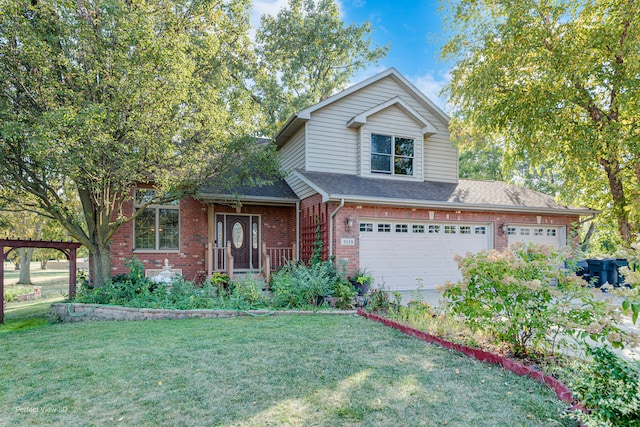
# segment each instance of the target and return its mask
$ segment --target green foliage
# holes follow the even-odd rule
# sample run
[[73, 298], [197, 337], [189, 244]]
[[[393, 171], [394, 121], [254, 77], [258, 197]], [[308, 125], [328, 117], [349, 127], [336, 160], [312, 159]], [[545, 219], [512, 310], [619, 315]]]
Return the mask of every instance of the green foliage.
[[341, 19], [335, 0], [289, 0], [288, 8], [283, 9], [275, 16], [263, 15], [257, 32], [256, 95], [268, 117], [265, 134], [273, 135], [289, 116], [326, 98], [345, 87], [356, 72], [378, 62], [389, 50], [381, 47], [370, 48], [370, 23], [346, 25]]
[[462, 274], [462, 281], [456, 284], [448, 283], [441, 288], [453, 314], [462, 316], [472, 330], [486, 330], [510, 345], [513, 352], [518, 355], [527, 354], [530, 348], [540, 351], [554, 351], [556, 347], [565, 347], [573, 345], [564, 337], [571, 334], [581, 343], [588, 339], [603, 342], [609, 341], [615, 346], [620, 347], [631, 339], [618, 325], [621, 313], [607, 301], [598, 300], [580, 278], [560, 268], [563, 258], [561, 252], [550, 247], [533, 245], [515, 244], [507, 250], [484, 251], [456, 259]]
[[335, 285], [333, 290], [332, 295], [336, 300], [335, 307], [341, 309], [352, 309], [354, 305], [354, 299], [357, 294], [357, 292], [350, 283], [343, 281], [338, 281]]
[[[337, 285], [344, 282], [330, 261], [321, 261], [308, 266], [302, 263], [291, 263], [285, 266], [272, 276], [270, 285], [273, 293], [272, 304], [277, 307], [304, 307], [308, 306], [317, 307], [321, 297], [332, 296], [335, 291]], [[341, 296], [343, 299], [349, 292], [344, 288], [340, 288]]]
[[130, 198], [132, 188], [152, 177], [157, 196], [150, 204], [194, 194], [204, 184], [211, 182], [228, 189], [236, 183], [255, 184], [279, 176], [275, 148], [269, 144], [256, 144], [251, 135], [258, 132], [259, 109], [238, 74], [242, 61], [253, 62], [248, 31], [249, 8], [245, 0], [217, 2], [180, 0], [157, 2], [110, 0], [72, 4], [65, 0], [27, 2], [14, 0], [0, 2], [0, 196], [11, 205], [37, 211], [63, 225], [72, 237], [85, 245], [93, 258], [94, 282], [99, 285], [109, 278], [109, 240], [120, 225], [133, 219], [119, 208]]
[[585, 413], [576, 410], [570, 414], [588, 426], [624, 426], [629, 427], [640, 426], [640, 370], [635, 366], [619, 357], [606, 347], [587, 348], [588, 360], [578, 363], [574, 379], [571, 381], [570, 385], [575, 397], [591, 412]]
[[391, 308], [399, 306], [402, 298], [399, 292], [390, 292], [386, 289], [385, 289], [384, 284], [377, 288], [371, 289], [367, 297], [367, 309], [373, 311], [387, 311]]
[[451, 123], [452, 133], [461, 144], [486, 139], [504, 148], [504, 163], [513, 167], [522, 161], [534, 170], [560, 171], [565, 178], [556, 188], [566, 204], [589, 206], [603, 211], [596, 221], [617, 230], [623, 241], [629, 241], [634, 232], [639, 231], [640, 207], [637, 167], [640, 160], [640, 152], [635, 124], [640, 116], [638, 82], [637, 75], [640, 68], [640, 12], [635, 2], [600, 0], [563, 0], [542, 2], [530, 0], [444, 0], [445, 24], [449, 31], [449, 39], [442, 51], [443, 58], [455, 62], [447, 90], [455, 113]]
[[4, 302], [11, 302], [16, 301], [19, 295], [27, 294], [33, 291], [33, 286], [5, 286], [4, 291]]
[[229, 303], [231, 308], [242, 310], [254, 309], [265, 306], [266, 299], [261, 287], [252, 277], [247, 277], [240, 281], [232, 283], [230, 287]]

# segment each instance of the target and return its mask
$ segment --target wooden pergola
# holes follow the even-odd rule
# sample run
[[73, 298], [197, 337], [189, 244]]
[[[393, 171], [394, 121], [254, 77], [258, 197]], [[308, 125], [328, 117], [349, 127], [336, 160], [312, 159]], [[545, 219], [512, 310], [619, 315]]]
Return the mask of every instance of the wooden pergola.
[[[0, 239], [0, 254], [2, 254], [0, 261], [0, 324], [4, 323], [4, 266], [5, 260], [12, 251], [19, 248], [39, 248], [56, 249], [64, 253], [69, 262], [69, 298], [73, 298], [76, 279], [76, 251], [82, 245], [76, 242], [48, 241], [26, 240]], [[5, 247], [9, 248], [5, 253]]]

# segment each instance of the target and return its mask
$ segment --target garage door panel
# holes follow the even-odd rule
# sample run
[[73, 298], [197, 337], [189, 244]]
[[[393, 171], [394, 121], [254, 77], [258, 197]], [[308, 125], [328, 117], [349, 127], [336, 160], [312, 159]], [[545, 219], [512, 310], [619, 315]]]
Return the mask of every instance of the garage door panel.
[[[424, 223], [424, 233], [398, 233], [393, 222], [390, 232], [379, 232], [374, 223], [373, 232], [361, 232], [360, 237], [360, 266], [367, 269], [375, 278], [375, 285], [385, 284], [386, 288], [393, 290], [412, 290], [421, 285], [426, 289], [432, 289], [437, 285], [449, 280], [457, 281], [461, 278], [457, 265], [454, 260], [456, 254], [464, 255], [468, 252], [476, 252], [488, 248], [489, 242], [487, 234], [475, 234], [474, 228], [477, 224], [467, 226], [471, 234], [461, 234], [456, 224], [454, 233], [444, 233], [444, 224], [439, 224], [439, 233], [429, 233], [429, 226], [433, 223]], [[483, 223], [480, 227], [488, 234], [489, 226]], [[408, 228], [412, 230], [411, 223]]]

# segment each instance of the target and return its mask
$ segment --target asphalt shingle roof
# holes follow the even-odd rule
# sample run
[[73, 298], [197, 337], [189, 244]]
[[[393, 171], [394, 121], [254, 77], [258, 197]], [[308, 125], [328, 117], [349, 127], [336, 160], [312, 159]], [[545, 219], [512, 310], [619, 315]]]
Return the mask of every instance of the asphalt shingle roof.
[[212, 185], [201, 188], [200, 194], [204, 196], [213, 195], [236, 195], [250, 197], [270, 198], [298, 200], [297, 196], [289, 186], [284, 179], [279, 179], [268, 185], [260, 186], [239, 186], [226, 190], [222, 190]]
[[311, 183], [322, 190], [331, 197], [340, 197], [364, 199], [368, 198], [402, 200], [419, 203], [448, 203], [512, 208], [545, 209], [559, 210], [568, 213], [576, 210], [587, 211], [583, 208], [576, 209], [557, 204], [553, 197], [532, 190], [502, 182], [460, 179], [458, 184], [428, 181], [424, 182], [392, 180], [322, 172], [311, 172], [298, 170], [297, 172]]

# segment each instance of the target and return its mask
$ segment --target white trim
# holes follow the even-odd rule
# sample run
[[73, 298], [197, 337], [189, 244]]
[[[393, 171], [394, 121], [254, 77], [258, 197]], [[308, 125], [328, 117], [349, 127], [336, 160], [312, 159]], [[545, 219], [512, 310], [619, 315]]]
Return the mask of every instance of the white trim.
[[[356, 197], [348, 195], [330, 194], [323, 190], [323, 192], [317, 190], [323, 197], [323, 202], [330, 201], [338, 201], [344, 198], [346, 202], [367, 205], [375, 205], [409, 207], [430, 208], [452, 210], [488, 211], [503, 212], [533, 213], [552, 214], [563, 216], [570, 215], [584, 216], [593, 214], [592, 210], [585, 209], [561, 210], [550, 208], [544, 208], [497, 205], [469, 204], [450, 202], [419, 201], [408, 199], [382, 198]], [[314, 189], [319, 187], [309, 185]]]
[[368, 117], [386, 109], [392, 106], [397, 106], [404, 112], [422, 125], [421, 131], [423, 135], [431, 136], [437, 133], [437, 128], [421, 115], [401, 98], [397, 96], [355, 116], [346, 123], [347, 127], [352, 128], [358, 128], [366, 124]]
[[450, 120], [449, 116], [419, 90], [405, 77], [394, 68], [392, 67], [365, 80], [353, 85], [342, 91], [332, 96], [289, 117], [285, 123], [275, 135], [273, 139], [279, 147], [280, 145], [279, 139], [284, 136], [291, 136], [290, 128], [294, 130], [302, 124], [309, 120], [312, 113], [347, 96], [361, 89], [387, 77], [391, 76], [402, 85], [415, 96], [448, 125]]

